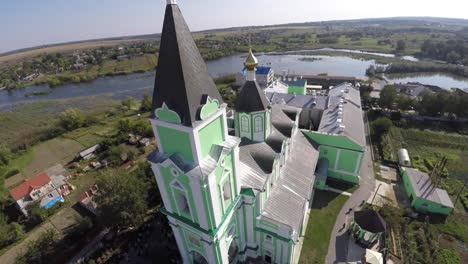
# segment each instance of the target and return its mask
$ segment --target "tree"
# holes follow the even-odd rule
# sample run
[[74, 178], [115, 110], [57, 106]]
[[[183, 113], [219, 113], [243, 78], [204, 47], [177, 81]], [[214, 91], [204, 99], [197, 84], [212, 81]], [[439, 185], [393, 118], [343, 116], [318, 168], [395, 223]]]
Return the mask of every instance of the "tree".
[[73, 130], [82, 127], [86, 124], [86, 119], [84, 115], [80, 110], [73, 108], [67, 110], [60, 115], [60, 122], [62, 127], [67, 130]]
[[396, 48], [396, 52], [399, 53], [403, 52], [406, 48], [406, 42], [403, 40], [398, 40], [397, 43]]
[[139, 178], [131, 176], [127, 171], [122, 171], [116, 174], [113, 171], [104, 171], [98, 176], [97, 184], [100, 190], [96, 198], [96, 203], [98, 204], [99, 216], [103, 224], [111, 228], [125, 228], [138, 226], [143, 222], [145, 213], [147, 208], [146, 200], [148, 188]]
[[151, 125], [149, 121], [145, 119], [141, 119], [143, 120], [138, 120], [132, 123], [131, 126], [131, 131], [136, 134], [144, 137], [148, 137], [152, 136], [153, 133]]
[[131, 132], [132, 131], [131, 127], [131, 123], [129, 119], [120, 119], [117, 124], [117, 129], [120, 134], [126, 134]]
[[3, 145], [0, 144], [0, 166], [4, 166], [8, 165], [10, 160], [12, 156], [11, 150], [7, 147]]
[[455, 52], [456, 51], [451, 51], [451, 52], [447, 54], [447, 56], [446, 60], [451, 63], [458, 63], [462, 58], [459, 53]]
[[411, 110], [415, 107], [417, 103], [415, 100], [408, 96], [403, 95], [399, 95], [398, 97], [397, 95], [397, 105], [399, 110]]
[[145, 112], [153, 110], [152, 109], [152, 100], [149, 94], [144, 94], [141, 104], [140, 110]]
[[372, 122], [371, 125], [373, 129], [375, 135], [376, 135], [380, 138], [382, 137], [390, 131], [390, 129], [393, 125], [392, 121], [389, 119], [385, 117], [381, 118], [379, 118]]
[[395, 102], [397, 98], [397, 94], [393, 87], [391, 86], [387, 86], [383, 88], [380, 94], [380, 99], [379, 97], [378, 104], [381, 106], [379, 107], [385, 108], [392, 109]]
[[126, 99], [121, 102], [122, 109], [125, 111], [127, 111], [131, 110], [136, 103], [135, 99], [132, 97], [127, 97]]

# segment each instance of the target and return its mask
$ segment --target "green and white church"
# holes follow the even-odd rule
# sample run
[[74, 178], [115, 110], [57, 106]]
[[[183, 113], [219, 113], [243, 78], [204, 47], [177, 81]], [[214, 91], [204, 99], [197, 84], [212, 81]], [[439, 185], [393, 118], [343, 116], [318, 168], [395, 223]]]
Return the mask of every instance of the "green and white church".
[[[308, 220], [308, 210], [313, 198], [316, 166], [320, 156], [325, 156], [309, 134], [314, 132], [305, 132], [299, 129], [301, 108], [280, 104], [271, 104], [255, 80], [255, 70], [258, 62], [251, 50], [245, 63], [247, 80], [243, 87], [232, 115], [228, 113], [227, 105], [223, 101], [208, 71], [177, 4], [173, 0], [168, 2], [164, 20], [153, 99], [153, 114], [150, 120], [159, 148], [148, 157], [158, 184], [164, 205], [162, 212], [167, 216], [184, 263], [235, 263], [240, 262], [297, 263], [303, 237]], [[326, 134], [319, 133], [321, 142], [326, 142]], [[340, 160], [334, 151], [333, 164]], [[324, 147], [331, 153], [334, 145]], [[234, 124], [231, 128], [228, 123]]]

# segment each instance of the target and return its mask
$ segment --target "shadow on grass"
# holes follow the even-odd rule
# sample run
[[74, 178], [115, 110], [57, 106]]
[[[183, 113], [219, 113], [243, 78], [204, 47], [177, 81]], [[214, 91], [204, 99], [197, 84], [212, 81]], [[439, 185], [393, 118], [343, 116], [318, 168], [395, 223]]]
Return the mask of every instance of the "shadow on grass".
[[327, 207], [329, 204], [331, 202], [341, 194], [325, 191], [316, 191], [314, 195], [313, 202], [311, 208], [314, 209], [321, 209]]

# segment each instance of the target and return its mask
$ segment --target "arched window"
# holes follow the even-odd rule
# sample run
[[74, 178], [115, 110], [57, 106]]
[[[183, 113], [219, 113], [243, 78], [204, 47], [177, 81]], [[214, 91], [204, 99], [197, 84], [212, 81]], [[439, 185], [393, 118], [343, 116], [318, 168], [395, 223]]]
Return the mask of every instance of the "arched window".
[[248, 117], [244, 116], [242, 117], [241, 118], [241, 131], [243, 132], [247, 132], [251, 131], [249, 129], [249, 121]]
[[263, 117], [259, 116], [257, 116], [256, 118], [255, 116], [254, 123], [254, 132], [262, 132], [263, 130]]
[[194, 264], [208, 264], [208, 263], [204, 256], [199, 253], [196, 251], [192, 251], [191, 253]]
[[187, 217], [191, 218], [191, 212], [189, 204], [187, 197], [186, 191], [183, 187], [178, 181], [173, 181], [172, 186], [174, 197], [177, 207], [179, 214], [184, 215]]

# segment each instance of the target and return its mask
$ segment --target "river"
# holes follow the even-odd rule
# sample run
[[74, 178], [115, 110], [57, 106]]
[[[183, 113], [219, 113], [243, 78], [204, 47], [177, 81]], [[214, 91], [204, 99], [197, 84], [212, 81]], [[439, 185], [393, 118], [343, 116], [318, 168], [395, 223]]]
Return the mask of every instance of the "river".
[[[25, 96], [34, 92], [49, 90], [48, 85], [37, 85], [11, 91], [0, 91], [0, 106], [2, 110], [6, 106], [21, 102], [31, 102], [43, 100], [64, 99], [109, 94], [113, 99], [120, 100], [129, 96], [140, 98], [146, 93], [151, 93], [155, 76], [154, 72], [109, 77], [103, 77], [90, 82], [75, 84], [68, 84], [52, 88], [50, 93], [36, 96]], [[364, 77], [366, 69], [375, 62], [374, 60], [358, 59], [342, 56], [303, 55], [285, 54], [281, 55], [265, 54], [258, 55], [260, 65], [272, 67], [277, 74], [287, 73], [294, 74], [314, 74], [327, 73], [331, 75]], [[386, 77], [393, 82], [418, 82], [437, 86], [448, 89], [453, 87], [462, 88], [468, 88], [468, 79], [458, 78], [448, 75], [434, 73], [430, 74], [392, 75]], [[242, 68], [245, 57], [240, 55], [235, 55], [207, 62], [209, 72], [213, 77], [217, 77], [237, 72]], [[384, 56], [390, 56], [391, 54], [374, 53], [373, 55]]]

